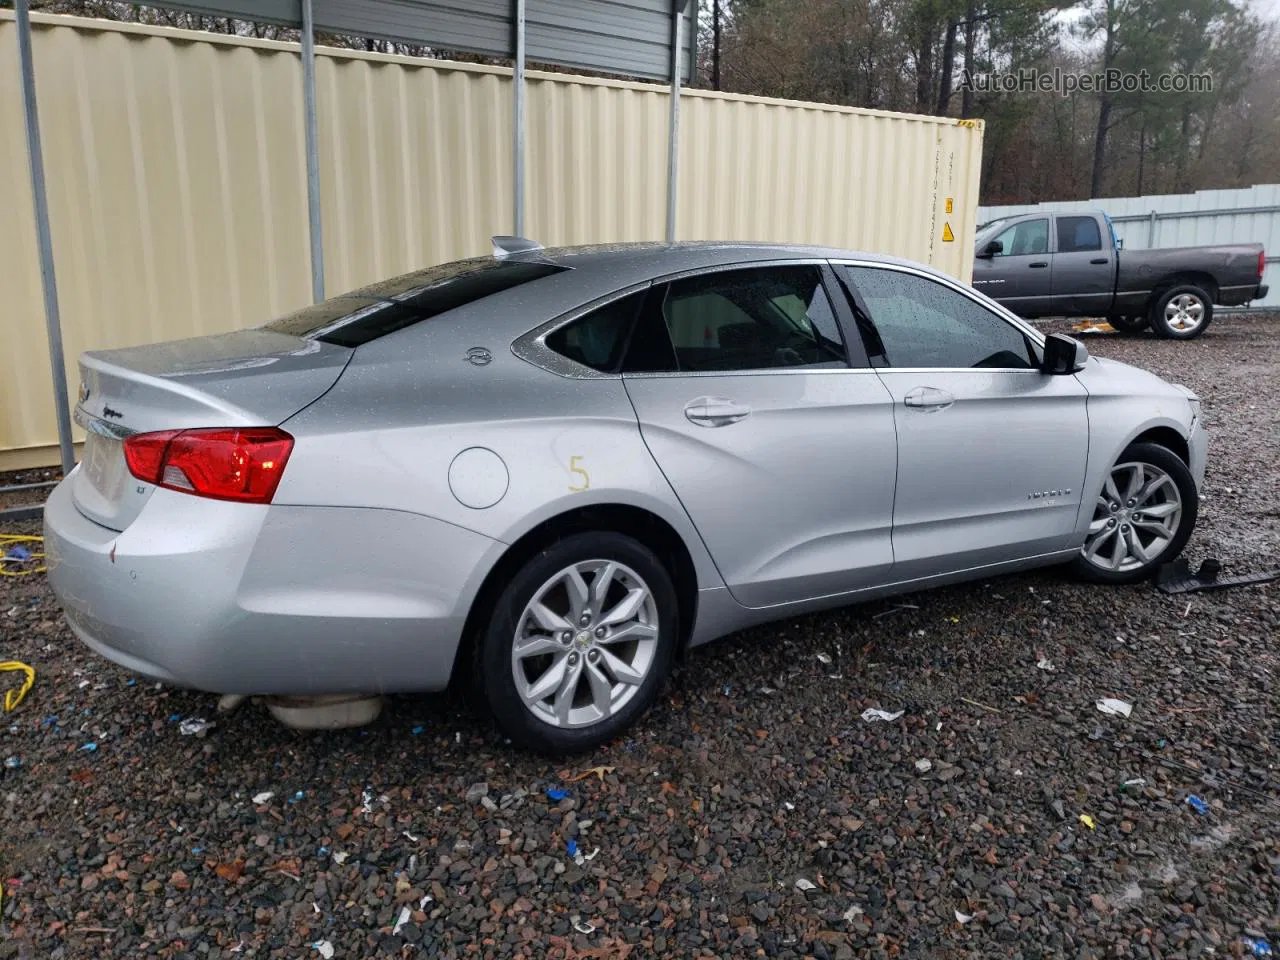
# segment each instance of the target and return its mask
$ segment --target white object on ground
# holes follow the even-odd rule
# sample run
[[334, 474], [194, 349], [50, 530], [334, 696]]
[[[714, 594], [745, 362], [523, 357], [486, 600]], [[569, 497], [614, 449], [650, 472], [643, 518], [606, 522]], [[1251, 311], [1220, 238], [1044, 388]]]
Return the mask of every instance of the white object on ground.
[[298, 698], [286, 697], [268, 698], [267, 703], [269, 711], [279, 722], [292, 729], [313, 730], [330, 730], [357, 727], [370, 723], [378, 717], [383, 707], [383, 699], [377, 696], [371, 697], [338, 695], [340, 696]]
[[404, 906], [401, 911], [395, 923], [392, 933], [395, 935], [399, 935], [403, 926], [407, 924], [411, 918], [412, 912], [408, 906]]
[[1130, 716], [1133, 709], [1133, 705], [1125, 701], [1111, 698], [1103, 698], [1096, 701], [1096, 707], [1098, 711], [1108, 715], [1114, 715], [1126, 717]]
[[896, 720], [904, 715], [905, 711], [901, 710], [892, 713], [878, 708], [867, 708], [861, 715], [861, 719], [866, 722], [885, 721], [887, 722]]

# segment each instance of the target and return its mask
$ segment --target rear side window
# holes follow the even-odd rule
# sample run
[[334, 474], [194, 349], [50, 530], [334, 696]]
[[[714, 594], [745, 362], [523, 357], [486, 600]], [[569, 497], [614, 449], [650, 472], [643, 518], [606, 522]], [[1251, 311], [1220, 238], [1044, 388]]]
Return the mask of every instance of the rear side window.
[[670, 282], [661, 310], [680, 371], [718, 371], [751, 370], [801, 366], [843, 367], [848, 365], [833, 307], [823, 287], [821, 270], [817, 266], [799, 265], [723, 271]]
[[1097, 251], [1102, 250], [1101, 232], [1094, 217], [1071, 217], [1063, 216], [1057, 218], [1058, 253]]
[[512, 288], [569, 269], [555, 264], [535, 261], [502, 260], [486, 257], [452, 262], [373, 284], [302, 309], [266, 324], [263, 329], [353, 348], [414, 324]]
[[646, 295], [646, 291], [640, 291], [613, 301], [552, 332], [546, 339], [547, 347], [566, 358], [601, 372], [614, 373], [618, 371], [637, 315]]

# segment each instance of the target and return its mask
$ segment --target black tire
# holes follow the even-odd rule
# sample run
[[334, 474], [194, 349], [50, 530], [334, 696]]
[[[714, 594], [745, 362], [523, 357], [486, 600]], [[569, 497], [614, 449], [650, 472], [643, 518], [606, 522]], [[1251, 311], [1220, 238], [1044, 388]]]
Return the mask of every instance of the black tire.
[[1149, 327], [1148, 317], [1134, 316], [1115, 316], [1107, 318], [1107, 322], [1115, 329], [1123, 335], [1136, 335]]
[[[1202, 335], [1211, 323], [1213, 316], [1212, 296], [1201, 287], [1194, 284], [1181, 284], [1159, 294], [1152, 302], [1148, 318], [1151, 327], [1158, 336], [1165, 339], [1186, 340], [1194, 339]], [[1179, 325], [1179, 321], [1166, 315], [1170, 304], [1185, 303], [1188, 311], [1197, 310], [1201, 319], [1190, 327]]]
[[[587, 751], [615, 738], [646, 712], [656, 699], [671, 668], [680, 631], [678, 600], [668, 571], [653, 552], [634, 539], [615, 532], [590, 532], [574, 534], [552, 544], [524, 564], [502, 591], [477, 643], [475, 665], [477, 686], [499, 729], [520, 746], [546, 755], [558, 756]], [[519, 620], [539, 589], [556, 575], [576, 564], [594, 560], [614, 561], [630, 569], [642, 580], [653, 600], [657, 618], [657, 646], [646, 674], [627, 702], [611, 715], [592, 724], [574, 727], [559, 727], [538, 718], [523, 702], [513, 675], [513, 652]], [[568, 648], [576, 653], [577, 647], [572, 644]]]
[[[1198, 514], [1198, 495], [1193, 478], [1187, 465], [1175, 454], [1165, 447], [1150, 442], [1139, 442], [1126, 448], [1108, 472], [1108, 477], [1121, 464], [1138, 463], [1152, 466], [1166, 473], [1176, 486], [1181, 503], [1181, 517], [1173, 536], [1162, 550], [1136, 568], [1128, 570], [1105, 570], [1085, 557], [1085, 552], [1091, 541], [1087, 540], [1072, 563], [1075, 573], [1083, 579], [1098, 583], [1113, 584], [1133, 584], [1149, 579], [1163, 564], [1171, 562], [1181, 553], [1194, 528]], [[1102, 507], [1095, 506], [1095, 514], [1091, 521], [1102, 516]], [[1105, 495], [1103, 491], [1098, 491], [1094, 496], [1094, 502]]]

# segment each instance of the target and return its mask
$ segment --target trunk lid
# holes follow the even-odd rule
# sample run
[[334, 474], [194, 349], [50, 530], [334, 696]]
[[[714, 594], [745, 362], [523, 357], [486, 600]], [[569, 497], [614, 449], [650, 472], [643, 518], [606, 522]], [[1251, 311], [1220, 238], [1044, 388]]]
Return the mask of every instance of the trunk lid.
[[79, 364], [81, 383], [75, 419], [87, 432], [80, 470], [73, 475], [72, 494], [76, 506], [85, 516], [111, 529], [125, 530], [154, 490], [130, 475], [123, 454], [123, 438], [135, 433], [203, 427], [276, 426], [322, 395], [336, 381], [353, 352], [349, 348], [260, 329], [255, 329], [131, 348], [84, 353]]

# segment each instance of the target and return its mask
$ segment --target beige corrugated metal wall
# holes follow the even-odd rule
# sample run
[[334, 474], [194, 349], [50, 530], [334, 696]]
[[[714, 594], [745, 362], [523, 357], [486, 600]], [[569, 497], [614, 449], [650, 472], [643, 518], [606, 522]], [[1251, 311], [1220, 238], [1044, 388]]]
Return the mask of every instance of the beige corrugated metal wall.
[[[297, 45], [37, 14], [33, 42], [59, 295], [73, 393], [76, 356], [86, 350], [249, 327], [309, 301], [310, 286], [300, 68]], [[890, 253], [934, 264], [957, 277], [970, 277], [981, 146], [980, 124], [688, 90], [682, 100], [677, 238], [805, 241]], [[333, 293], [430, 263], [487, 252], [489, 236], [512, 227], [511, 88], [508, 69], [320, 49], [317, 86], [327, 291]], [[661, 239], [665, 233], [668, 92], [663, 86], [528, 73], [527, 230], [532, 237], [554, 244]], [[0, 469], [58, 461], [11, 13], [0, 13], [0, 320]]]

